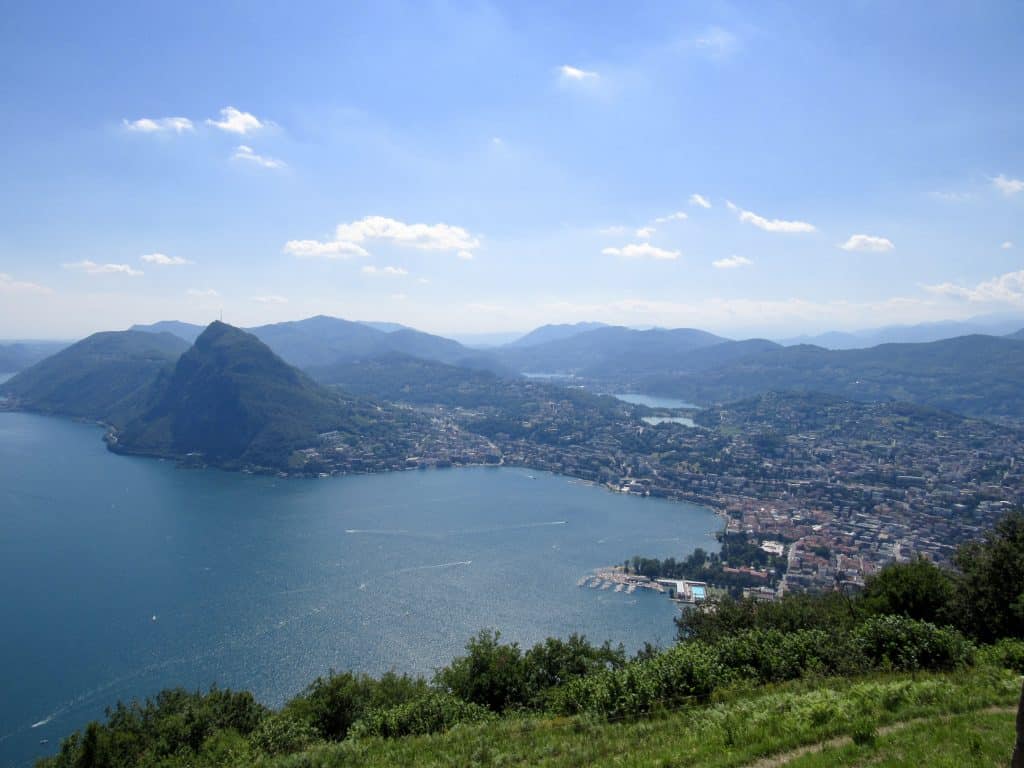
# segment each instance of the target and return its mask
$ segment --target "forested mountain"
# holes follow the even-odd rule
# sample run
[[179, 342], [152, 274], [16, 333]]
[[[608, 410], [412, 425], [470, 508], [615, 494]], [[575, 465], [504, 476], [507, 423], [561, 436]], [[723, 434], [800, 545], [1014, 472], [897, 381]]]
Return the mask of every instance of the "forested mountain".
[[519, 372], [569, 373], [584, 377], [597, 379], [637, 372], [656, 372], [670, 370], [676, 361], [695, 350], [721, 343], [728, 340], [703, 331], [694, 329], [654, 329], [643, 331], [616, 326], [596, 329], [526, 347], [505, 347], [495, 351], [500, 361]]
[[643, 391], [677, 397], [700, 403], [725, 402], [772, 391], [819, 391], [859, 400], [899, 400], [937, 407], [972, 416], [1024, 418], [1024, 345], [1012, 339], [975, 335], [922, 344], [888, 344], [861, 350], [829, 350], [812, 346], [785, 347], [763, 352], [695, 373], [655, 374], [643, 379]]
[[961, 320], [952, 320], [906, 325], [894, 325], [848, 332], [834, 331], [812, 336], [805, 335], [781, 341], [786, 346], [808, 344], [834, 350], [863, 349], [885, 344], [900, 343], [925, 343], [976, 334], [999, 336], [1005, 335], [1019, 328], [1024, 320], [1020, 314], [993, 314]]
[[286, 363], [253, 335], [216, 321], [205, 330], [171, 370], [163, 371], [152, 384], [143, 410], [120, 431], [113, 446], [119, 451], [174, 457], [198, 452], [206, 462], [224, 466], [244, 465], [283, 466], [294, 450], [314, 445], [322, 432], [337, 431], [353, 438], [373, 429], [379, 418], [377, 406], [321, 387], [300, 371]]
[[[422, 332], [394, 323], [366, 323], [319, 315], [302, 320], [277, 323], [246, 329], [288, 363], [304, 370], [384, 356], [399, 354], [456, 365], [494, 370], [504, 372], [500, 365], [487, 353], [470, 349], [450, 339]], [[202, 327], [175, 321], [166, 321], [147, 326], [134, 326], [138, 331], [170, 331], [191, 342], [200, 334]]]
[[0, 343], [0, 373], [14, 373], [23, 370], [68, 346], [68, 342], [48, 341]]
[[0, 387], [0, 393], [14, 400], [20, 408], [35, 411], [101, 420], [116, 424], [121, 422], [137, 407], [137, 400], [162, 369], [171, 365], [190, 346], [183, 339], [167, 333], [147, 333], [135, 331], [97, 333], [47, 358], [18, 374]]
[[607, 327], [605, 323], [595, 322], [581, 322], [573, 324], [548, 324], [537, 328], [505, 346], [510, 347], [527, 347], [558, 340], [572, 337], [591, 330]]
[[204, 330], [204, 326], [185, 322], [169, 320], [171, 321], [160, 321], [150, 324], [138, 324], [131, 326], [129, 330], [136, 331], [154, 333], [170, 333], [192, 344], [196, 339]]

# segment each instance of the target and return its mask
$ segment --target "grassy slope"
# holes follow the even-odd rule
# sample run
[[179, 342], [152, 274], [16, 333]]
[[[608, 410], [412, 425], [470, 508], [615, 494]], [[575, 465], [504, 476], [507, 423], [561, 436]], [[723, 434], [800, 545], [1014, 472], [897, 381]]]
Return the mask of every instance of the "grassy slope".
[[713, 767], [744, 766], [764, 756], [848, 734], [866, 721], [878, 727], [918, 718], [974, 712], [993, 706], [1013, 707], [1019, 692], [1019, 679], [1012, 673], [978, 669], [950, 675], [885, 676], [858, 680], [805, 680], [768, 688], [730, 692], [711, 705], [628, 723], [608, 723], [582, 718], [504, 720], [496, 724], [453, 729], [448, 734], [393, 740], [369, 739], [314, 748], [304, 753], [259, 764], [276, 768], [340, 768], [350, 766], [501, 766], [505, 768], [533, 766], [692, 766]]
[[924, 765], [934, 768], [1002, 768], [1009, 765], [1015, 737], [1015, 714], [1011, 712], [976, 712], [959, 716], [934, 718], [880, 735], [874, 744], [858, 746], [852, 743], [806, 755], [786, 763], [789, 768], [829, 768], [847, 766], [876, 766], [880, 768], [915, 768]]

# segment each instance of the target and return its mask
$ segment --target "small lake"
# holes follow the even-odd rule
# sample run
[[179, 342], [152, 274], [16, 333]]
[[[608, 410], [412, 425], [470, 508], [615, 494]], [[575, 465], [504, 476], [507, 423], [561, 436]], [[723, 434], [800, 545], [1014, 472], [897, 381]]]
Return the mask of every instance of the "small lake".
[[631, 393], [621, 393], [612, 395], [622, 401], [633, 404], [646, 406], [652, 408], [677, 409], [699, 409], [700, 406], [678, 399]]
[[330, 668], [379, 673], [391, 668], [426, 675], [458, 654], [471, 634], [488, 626], [525, 645], [574, 632], [638, 649], [646, 640], [668, 645], [673, 639], [676, 607], [662, 596], [640, 591], [632, 595], [576, 587], [581, 575], [635, 555], [683, 557], [697, 546], [712, 548], [720, 520], [704, 507], [618, 494], [565, 477], [511, 467], [409, 472], [319, 480], [283, 480], [214, 471], [180, 470], [169, 462], [110, 454], [95, 426], [29, 414], [0, 412], [0, 599], [4, 614], [0, 652], [0, 766], [29, 764], [32, 758], [58, 750], [60, 738], [103, 713], [104, 707], [170, 686], [248, 688], [267, 704], [278, 705]]

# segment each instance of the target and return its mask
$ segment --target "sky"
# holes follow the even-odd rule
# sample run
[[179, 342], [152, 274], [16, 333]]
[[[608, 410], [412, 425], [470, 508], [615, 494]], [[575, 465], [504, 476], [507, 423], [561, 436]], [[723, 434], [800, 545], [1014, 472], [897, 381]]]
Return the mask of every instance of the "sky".
[[524, 330], [546, 323], [592, 320], [633, 326], [698, 327], [731, 336], [781, 336], [1024, 311], [1024, 6], [1019, 2], [564, 2], [376, 2], [11, 3], [0, 20], [0, 338], [66, 338], [163, 319], [252, 325], [324, 314], [359, 320], [392, 321], [447, 335]]

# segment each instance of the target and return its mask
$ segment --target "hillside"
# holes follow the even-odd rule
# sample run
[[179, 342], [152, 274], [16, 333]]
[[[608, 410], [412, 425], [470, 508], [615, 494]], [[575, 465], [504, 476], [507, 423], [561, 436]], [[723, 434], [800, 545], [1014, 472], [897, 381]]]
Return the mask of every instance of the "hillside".
[[606, 327], [606, 324], [598, 322], [580, 322], [572, 324], [550, 324], [539, 327], [504, 346], [507, 347], [527, 347], [572, 337], [584, 332]]
[[15, 342], [0, 344], [0, 373], [12, 373], [19, 372], [69, 346], [68, 342], [53, 342], [41, 341], [39, 342]]
[[134, 413], [139, 399], [161, 370], [172, 365], [189, 346], [184, 340], [166, 333], [147, 333], [135, 331], [97, 333], [64, 349], [21, 372], [0, 387], [0, 394], [11, 398], [20, 409], [99, 420], [120, 425]]
[[1006, 337], [1015, 340], [1024, 340], [1024, 327], [1022, 329], [1010, 334]]
[[686, 399], [698, 403], [727, 402], [773, 391], [818, 391], [863, 401], [898, 400], [936, 407], [971, 416], [1024, 419], [1024, 346], [1010, 339], [978, 335], [920, 344], [888, 344], [861, 350], [829, 350], [811, 346], [786, 347], [767, 351], [704, 370], [699, 373], [653, 374], [642, 380], [643, 391]]
[[163, 372], [147, 394], [145, 408], [120, 431], [113, 446], [117, 451], [174, 457], [198, 452], [207, 463], [230, 467], [248, 464], [263, 466], [285, 466], [294, 450], [315, 445], [319, 434], [334, 430], [353, 437], [373, 428], [376, 408], [372, 405], [322, 388], [276, 355], [253, 335], [216, 321], [197, 338], [195, 345], [179, 359], [173, 370]]
[[510, 368], [520, 372], [569, 373], [588, 378], [600, 379], [644, 372], [650, 373], [673, 370], [676, 363], [693, 351], [722, 343], [727, 340], [709, 333], [694, 329], [654, 329], [642, 331], [617, 326], [599, 328], [570, 336], [525, 347], [505, 347], [494, 351], [499, 360]]
[[178, 337], [192, 344], [204, 330], [204, 326], [195, 324], [171, 320], [173, 321], [160, 321], [150, 324], [137, 324], [130, 327], [128, 330], [152, 333], [169, 333]]

